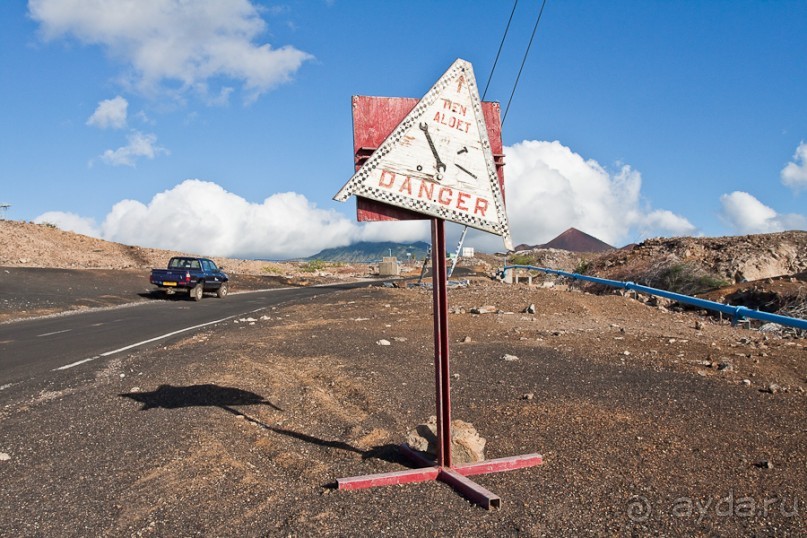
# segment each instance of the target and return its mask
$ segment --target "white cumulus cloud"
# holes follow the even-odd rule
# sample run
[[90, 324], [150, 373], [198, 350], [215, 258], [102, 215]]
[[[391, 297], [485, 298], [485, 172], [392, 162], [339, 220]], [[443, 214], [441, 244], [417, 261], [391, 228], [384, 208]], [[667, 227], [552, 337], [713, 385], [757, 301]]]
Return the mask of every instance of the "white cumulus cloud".
[[132, 200], [124, 200], [115, 205], [102, 223], [103, 237], [118, 242], [226, 256], [253, 257], [293, 257], [313, 254], [326, 247], [348, 245], [356, 234], [355, 224], [337, 212], [319, 209], [300, 194], [291, 192], [274, 194], [259, 204], [249, 202], [214, 183], [197, 180], [186, 180], [172, 189], [158, 194], [147, 204]]
[[[268, 29], [260, 15], [261, 9], [248, 0], [60, 0], [29, 0], [29, 14], [40, 26], [42, 36], [48, 40], [70, 36], [83, 43], [100, 46], [113, 58], [127, 65], [126, 76], [134, 87], [145, 93], [170, 89], [181, 93], [193, 88], [212, 101], [224, 100], [233, 89], [222, 81], [233, 80], [242, 83], [245, 101], [250, 101], [281, 83], [287, 82], [305, 61], [312, 60], [312, 56], [291, 46], [276, 47], [257, 41]], [[213, 83], [220, 85], [211, 89]]]
[[795, 192], [803, 189], [807, 189], [807, 143], [801, 142], [797, 148], [793, 157], [793, 161], [789, 163], [781, 170], [780, 175], [782, 183], [786, 186], [792, 188]]
[[113, 166], [135, 166], [137, 159], [144, 157], [150, 159], [154, 159], [157, 155], [169, 153], [167, 149], [157, 145], [157, 137], [153, 134], [145, 134], [138, 131], [132, 131], [127, 138], [127, 145], [118, 148], [114, 150], [106, 150], [99, 158], [104, 162]]
[[189, 179], [170, 189], [157, 194], [147, 204], [134, 200], [124, 200], [114, 205], [99, 227], [93, 220], [69, 213], [49, 212], [38, 217], [37, 221], [52, 223], [63, 229], [126, 244], [186, 251], [194, 253], [245, 258], [272, 258], [281, 259], [310, 256], [326, 248], [342, 246], [359, 241], [392, 241], [405, 242], [428, 239], [428, 224], [421, 221], [359, 224], [335, 211], [320, 209], [303, 195], [292, 192], [272, 194], [261, 203], [252, 203], [212, 182]]
[[721, 205], [721, 217], [732, 229], [734, 233], [743, 234], [768, 233], [794, 229], [802, 229], [807, 227], [807, 218], [797, 214], [780, 214], [770, 207], [766, 206], [751, 194], [741, 191], [735, 191], [729, 194], [722, 195], [720, 199]]
[[[190, 179], [156, 195], [147, 203], [126, 199], [114, 205], [94, 234], [105, 239], [123, 243], [216, 255], [255, 258], [289, 258], [313, 255], [325, 248], [343, 246], [359, 241], [429, 241], [429, 220], [418, 221], [359, 223], [335, 211], [318, 208], [303, 195], [292, 192], [273, 194], [260, 203], [250, 202], [212, 182]], [[609, 173], [594, 160], [586, 160], [558, 142], [526, 141], [507, 148], [507, 204], [514, 242], [535, 244], [548, 241], [571, 226], [619, 247], [632, 234], [649, 235], [688, 235], [698, 231], [687, 219], [668, 210], [648, 208], [641, 200], [641, 175], [627, 165]], [[481, 232], [470, 233], [466, 244], [488, 252], [503, 250], [502, 238]], [[67, 230], [90, 220], [67, 217], [61, 219], [52, 211], [48, 220]], [[449, 247], [453, 249], [462, 227], [449, 226]]]
[[128, 103], [126, 99], [120, 96], [116, 96], [115, 98], [101, 101], [94, 112], [87, 121], [87, 125], [94, 126], [102, 129], [111, 128], [118, 129], [126, 127]]
[[93, 219], [80, 216], [74, 213], [55, 211], [49, 211], [35, 218], [34, 222], [38, 224], [52, 224], [63, 230], [71, 231], [76, 233], [93, 237], [100, 237], [100, 231], [96, 223]]
[[692, 235], [698, 230], [687, 219], [670, 211], [647, 208], [641, 197], [642, 174], [625, 164], [614, 172], [610, 172], [594, 160], [584, 158], [559, 142], [537, 141], [523, 141], [505, 149], [506, 157], [506, 201], [514, 243], [536, 244], [548, 241], [570, 227], [574, 227], [615, 246], [621, 246], [633, 233], [644, 237], [660, 235]]

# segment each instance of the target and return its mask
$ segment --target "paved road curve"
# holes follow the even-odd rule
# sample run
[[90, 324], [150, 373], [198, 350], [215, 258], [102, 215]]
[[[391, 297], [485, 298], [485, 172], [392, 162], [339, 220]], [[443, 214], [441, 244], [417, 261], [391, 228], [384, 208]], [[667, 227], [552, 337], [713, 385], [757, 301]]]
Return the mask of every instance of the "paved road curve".
[[342, 289], [368, 285], [359, 283], [306, 288], [280, 289], [234, 294], [222, 300], [206, 296], [201, 302], [194, 302], [180, 298], [176, 300], [158, 300], [126, 307], [97, 310], [60, 316], [19, 321], [0, 325], [0, 389], [19, 382], [42, 377], [55, 370], [82, 366], [98, 358], [112, 355], [140, 346], [182, 337], [203, 326], [260, 312], [268, 307], [290, 301], [300, 300]]

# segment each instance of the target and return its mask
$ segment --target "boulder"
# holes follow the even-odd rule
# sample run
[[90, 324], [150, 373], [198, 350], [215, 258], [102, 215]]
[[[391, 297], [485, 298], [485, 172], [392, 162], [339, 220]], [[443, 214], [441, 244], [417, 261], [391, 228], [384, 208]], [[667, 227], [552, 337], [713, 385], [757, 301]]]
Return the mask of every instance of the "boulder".
[[[459, 464], [479, 462], [484, 460], [484, 451], [486, 440], [480, 436], [471, 423], [453, 419], [451, 429], [452, 441], [451, 445], [452, 455], [452, 464]], [[408, 434], [406, 443], [412, 448], [436, 457], [437, 432], [437, 421], [436, 416], [431, 416], [427, 422], [418, 426]]]

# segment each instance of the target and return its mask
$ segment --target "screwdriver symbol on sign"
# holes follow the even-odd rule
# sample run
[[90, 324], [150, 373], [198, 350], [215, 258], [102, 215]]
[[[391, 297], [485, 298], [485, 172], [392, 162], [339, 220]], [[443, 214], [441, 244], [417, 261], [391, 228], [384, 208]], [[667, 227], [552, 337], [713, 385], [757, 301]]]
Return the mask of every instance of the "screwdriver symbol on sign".
[[424, 133], [427, 141], [429, 145], [434, 157], [436, 162], [436, 168], [437, 172], [436, 177], [438, 180], [442, 179], [442, 174], [440, 174], [441, 171], [445, 171], [447, 167], [440, 157], [437, 151], [428, 129], [428, 123], [420, 123], [419, 127]]
[[[477, 175], [473, 173], [472, 172], [461, 165], [455, 162], [455, 166], [470, 176], [475, 179], [478, 179]], [[457, 155], [463, 154], [464, 153], [468, 153], [468, 149], [465, 145], [461, 150], [457, 151]]]

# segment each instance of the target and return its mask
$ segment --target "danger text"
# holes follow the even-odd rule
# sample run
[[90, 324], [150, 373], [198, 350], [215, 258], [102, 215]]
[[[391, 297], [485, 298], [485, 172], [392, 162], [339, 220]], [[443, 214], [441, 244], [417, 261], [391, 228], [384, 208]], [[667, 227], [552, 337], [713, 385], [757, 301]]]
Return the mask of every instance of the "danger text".
[[392, 172], [382, 169], [378, 183], [378, 187], [392, 192], [416, 199], [425, 200], [482, 218], [486, 218], [489, 202], [486, 198], [454, 188], [437, 184], [431, 181]]

